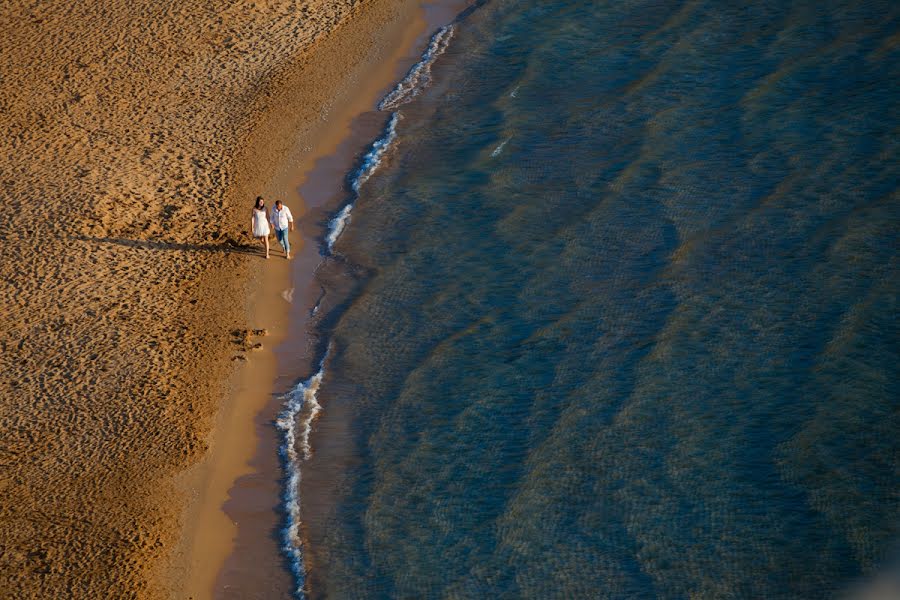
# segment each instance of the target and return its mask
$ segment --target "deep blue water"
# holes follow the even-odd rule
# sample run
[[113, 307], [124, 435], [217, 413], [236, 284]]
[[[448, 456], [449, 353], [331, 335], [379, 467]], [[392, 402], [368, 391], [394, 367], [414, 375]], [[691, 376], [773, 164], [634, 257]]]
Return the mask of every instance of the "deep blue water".
[[[900, 285], [900, 4], [893, 2], [732, 2], [490, 0], [459, 21], [423, 92], [397, 109], [396, 138], [360, 191], [325, 272], [321, 334], [331, 345], [318, 398], [322, 408], [311, 467], [330, 474], [327, 501], [306, 516], [309, 586], [314, 596], [336, 598], [816, 598], [836, 596], [854, 582], [883, 572], [900, 542], [900, 422], [898, 304]], [[324, 437], [343, 422], [339, 451]]]

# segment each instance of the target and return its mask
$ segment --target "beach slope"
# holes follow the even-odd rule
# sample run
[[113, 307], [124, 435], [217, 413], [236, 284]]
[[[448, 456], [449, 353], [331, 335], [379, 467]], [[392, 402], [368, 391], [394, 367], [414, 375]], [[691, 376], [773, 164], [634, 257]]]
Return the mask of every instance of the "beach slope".
[[[174, 585], [160, 576], [180, 537], [187, 497], [175, 477], [204, 457], [217, 409], [242, 352], [240, 331], [247, 326], [247, 290], [264, 261], [246, 233], [251, 197], [264, 192], [282, 154], [298, 133], [326, 115], [330, 91], [367, 53], [381, 25], [410, 2], [332, 0], [298, 3], [278, 0], [222, 4], [197, 0], [175, 3], [140, 0], [73, 3], [59, 0], [37, 3], [11, 1], [0, 6], [0, 208], [0, 484], [5, 501], [0, 504], [0, 597], [166, 597]], [[317, 64], [316, 45], [363, 18], [350, 50], [327, 68]], [[329, 76], [304, 79], [305, 70]]]

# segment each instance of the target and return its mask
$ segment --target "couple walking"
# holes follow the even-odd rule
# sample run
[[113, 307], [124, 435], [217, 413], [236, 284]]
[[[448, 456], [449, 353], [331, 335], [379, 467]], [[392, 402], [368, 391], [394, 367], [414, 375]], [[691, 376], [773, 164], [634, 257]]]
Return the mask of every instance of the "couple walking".
[[283, 205], [280, 200], [276, 201], [271, 213], [267, 211], [264, 199], [258, 195], [253, 208], [251, 228], [253, 236], [263, 242], [266, 253], [265, 259], [269, 259], [269, 236], [270, 232], [269, 223], [272, 224], [278, 241], [284, 250], [286, 259], [290, 259], [290, 252], [289, 231], [294, 229], [293, 217], [289, 208]]

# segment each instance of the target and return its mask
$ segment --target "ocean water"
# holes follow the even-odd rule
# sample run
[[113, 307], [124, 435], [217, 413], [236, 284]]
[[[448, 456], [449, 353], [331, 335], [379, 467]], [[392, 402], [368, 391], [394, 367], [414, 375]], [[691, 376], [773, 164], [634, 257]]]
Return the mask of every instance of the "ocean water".
[[900, 4], [893, 2], [733, 2], [488, 0], [437, 35], [427, 62], [382, 103], [386, 130], [348, 180], [348, 199], [323, 243], [323, 301], [317, 314], [323, 369], [294, 394], [314, 401], [317, 421], [297, 403], [282, 425], [295, 436], [287, 467], [311, 474], [288, 482], [296, 493], [285, 543], [303, 591], [317, 598], [829, 598], [892, 568], [900, 540], [900, 425], [898, 295], [900, 288]]

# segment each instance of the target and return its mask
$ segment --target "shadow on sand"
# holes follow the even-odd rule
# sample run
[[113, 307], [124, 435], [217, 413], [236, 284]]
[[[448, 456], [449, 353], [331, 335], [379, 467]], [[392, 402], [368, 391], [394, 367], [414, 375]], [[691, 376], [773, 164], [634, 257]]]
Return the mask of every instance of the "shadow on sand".
[[241, 243], [229, 238], [217, 243], [196, 244], [176, 243], [148, 240], [136, 240], [124, 238], [98, 237], [79, 235], [73, 237], [81, 241], [109, 244], [113, 244], [125, 247], [153, 250], [164, 250], [175, 251], [259, 255], [264, 255], [264, 250], [260, 247]]

